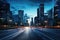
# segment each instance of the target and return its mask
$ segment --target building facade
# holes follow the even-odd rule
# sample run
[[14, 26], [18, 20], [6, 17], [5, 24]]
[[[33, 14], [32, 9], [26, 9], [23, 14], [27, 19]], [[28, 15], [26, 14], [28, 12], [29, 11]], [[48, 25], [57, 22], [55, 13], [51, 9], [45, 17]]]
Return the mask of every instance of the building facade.
[[24, 24], [23, 18], [24, 16], [24, 10], [20, 10], [18, 11], [19, 19], [19, 24], [22, 25]]
[[7, 24], [7, 16], [9, 10], [10, 12], [10, 4], [3, 1], [0, 1], [0, 20], [1, 20], [0, 24]]
[[58, 0], [56, 0], [56, 2], [54, 8], [54, 15], [55, 25], [60, 25], [60, 20], [59, 22], [60, 18], [60, 1]]

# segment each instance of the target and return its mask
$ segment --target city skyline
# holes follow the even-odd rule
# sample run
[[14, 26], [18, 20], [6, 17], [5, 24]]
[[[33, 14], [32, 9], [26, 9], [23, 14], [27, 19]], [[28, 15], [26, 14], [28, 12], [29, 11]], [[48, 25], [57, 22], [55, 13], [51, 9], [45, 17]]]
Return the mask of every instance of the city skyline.
[[60, 29], [59, 31], [60, 27], [60, 0], [0, 0], [0, 40], [59, 40], [60, 38]]
[[[6, 1], [10, 3], [10, 8], [13, 12], [14, 11], [16, 12], [12, 14], [14, 15], [18, 14], [18, 10], [24, 10], [24, 14], [27, 13], [29, 15], [27, 16], [33, 17], [37, 16], [37, 9], [39, 6], [41, 2], [41, 0], [8, 0]], [[45, 13], [53, 7], [54, 7], [54, 1], [52, 0], [45, 0], [44, 5], [44, 13]], [[34, 10], [34, 11], [33, 12], [33, 10]]]

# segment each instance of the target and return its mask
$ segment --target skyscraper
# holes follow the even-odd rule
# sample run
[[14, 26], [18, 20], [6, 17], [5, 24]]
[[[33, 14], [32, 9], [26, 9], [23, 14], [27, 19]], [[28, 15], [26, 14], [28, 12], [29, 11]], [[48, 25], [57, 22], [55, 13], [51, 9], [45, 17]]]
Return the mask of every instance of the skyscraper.
[[33, 18], [31, 18], [31, 25], [32, 27], [34, 23], [33, 22]]
[[39, 13], [42, 18], [44, 15], [44, 3], [41, 3], [39, 6]]
[[56, 9], [58, 13], [58, 18], [60, 18], [60, 0], [57, 0], [56, 3], [57, 8]]
[[7, 24], [7, 15], [9, 10], [10, 12], [10, 4], [2, 1], [0, 1], [0, 18], [2, 21], [1, 25], [2, 24]]
[[35, 17], [34, 20], [34, 25], [37, 26], [38, 26], [38, 17]]
[[48, 18], [53, 19], [54, 19], [54, 17], [53, 8], [51, 8], [48, 12]]
[[53, 8], [51, 8], [48, 12], [48, 26], [53, 26], [54, 22], [54, 17]]
[[55, 23], [56, 25], [60, 25], [60, 20], [59, 22], [60, 18], [60, 0], [56, 0], [56, 2], [54, 8], [54, 15]]
[[41, 22], [41, 26], [45, 25], [44, 24], [44, 3], [41, 3], [39, 6], [39, 25]]
[[29, 25], [28, 22], [29, 16], [26, 14], [25, 13], [23, 20], [24, 18], [24, 26], [28, 26]]
[[22, 25], [23, 25], [24, 20], [23, 22], [24, 12], [24, 10], [20, 10], [18, 11], [19, 19], [19, 24]]
[[15, 25], [19, 25], [19, 16], [17, 15], [13, 15], [13, 24]]
[[39, 17], [39, 7], [37, 10], [37, 17]]

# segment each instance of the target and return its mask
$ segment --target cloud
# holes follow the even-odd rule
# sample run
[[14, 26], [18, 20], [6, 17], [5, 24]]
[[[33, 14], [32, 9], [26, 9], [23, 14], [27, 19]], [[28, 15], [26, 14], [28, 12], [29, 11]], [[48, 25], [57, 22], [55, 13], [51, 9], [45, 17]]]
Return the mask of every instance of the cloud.
[[46, 3], [47, 2], [51, 2], [53, 0], [28, 0], [34, 3], [38, 3], [45, 2]]
[[[32, 6], [37, 6], [43, 1], [46, 3], [53, 1], [51, 0], [7, 0], [7, 1], [15, 3], [21, 5], [21, 4], [25, 6], [25, 5]], [[24, 8], [25, 8], [25, 7], [24, 6]]]

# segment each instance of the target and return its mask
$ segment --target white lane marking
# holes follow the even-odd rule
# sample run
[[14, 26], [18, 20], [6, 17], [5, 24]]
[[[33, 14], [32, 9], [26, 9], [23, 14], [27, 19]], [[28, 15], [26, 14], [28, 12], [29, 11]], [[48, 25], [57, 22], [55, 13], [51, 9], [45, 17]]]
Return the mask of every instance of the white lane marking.
[[[18, 29], [10, 29], [8, 30], [3, 30], [1, 31], [6, 31], [7, 32], [6, 35], [10, 33], [12, 32], [10, 31], [14, 31]], [[0, 34], [0, 35], [4, 34], [4, 32]]]
[[1, 40], [13, 38], [17, 36], [25, 30], [20, 30], [20, 31], [10, 35], [0, 39]]
[[[46, 37], [52, 40], [55, 40], [52, 38], [41, 32], [38, 31], [40, 33], [45, 36], [44, 37]], [[36, 30], [37, 31], [37, 30]]]

